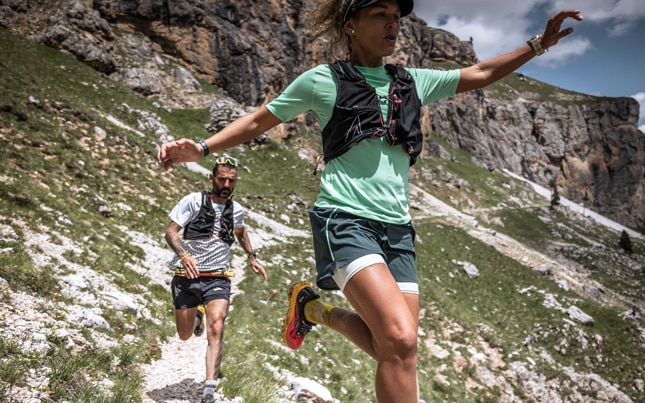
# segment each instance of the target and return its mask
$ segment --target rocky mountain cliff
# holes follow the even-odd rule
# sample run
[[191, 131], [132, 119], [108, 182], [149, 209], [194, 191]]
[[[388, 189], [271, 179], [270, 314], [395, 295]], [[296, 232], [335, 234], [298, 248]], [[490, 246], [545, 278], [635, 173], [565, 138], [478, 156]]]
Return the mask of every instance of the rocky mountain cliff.
[[[159, 96], [174, 104], [183, 105], [176, 86], [189, 91], [199, 91], [199, 85], [180, 69], [168, 70], [164, 58], [174, 59], [195, 75], [220, 87], [235, 101], [248, 106], [257, 106], [271, 99], [302, 71], [323, 61], [318, 44], [311, 45], [304, 17], [314, 2], [280, 0], [268, 2], [215, 0], [207, 2], [199, 0], [63, 0], [48, 2], [25, 2], [17, 0], [0, 0], [0, 23], [45, 44], [67, 52], [114, 79], [124, 82], [141, 93]], [[426, 112], [425, 133], [435, 132], [451, 145], [468, 151], [480, 165], [493, 169], [506, 169], [547, 187], [557, 186], [561, 194], [619, 222], [641, 230], [645, 224], [645, 136], [637, 128], [639, 104], [632, 98], [599, 98], [560, 90], [518, 75], [508, 78], [526, 86], [509, 85], [465, 94], [429, 105]], [[421, 20], [412, 15], [404, 23], [398, 52], [392, 58], [410, 66], [452, 68], [475, 63], [477, 59], [471, 43], [462, 41], [450, 33], [429, 27]], [[294, 131], [288, 125], [272, 134], [278, 138]]]

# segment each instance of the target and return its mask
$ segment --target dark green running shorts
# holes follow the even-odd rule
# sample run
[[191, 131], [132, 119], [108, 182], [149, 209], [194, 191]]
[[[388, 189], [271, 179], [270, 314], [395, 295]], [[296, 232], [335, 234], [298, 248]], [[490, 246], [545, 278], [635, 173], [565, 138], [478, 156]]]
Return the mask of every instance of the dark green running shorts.
[[314, 242], [315, 258], [318, 273], [316, 283], [321, 289], [330, 290], [337, 290], [341, 288], [332, 277], [336, 269], [342, 269], [359, 259], [369, 255], [380, 255], [388, 267], [394, 278], [404, 292], [418, 293], [418, 279], [416, 271], [414, 243], [416, 234], [412, 222], [402, 225], [384, 223], [355, 216], [338, 209], [314, 207], [309, 210]]

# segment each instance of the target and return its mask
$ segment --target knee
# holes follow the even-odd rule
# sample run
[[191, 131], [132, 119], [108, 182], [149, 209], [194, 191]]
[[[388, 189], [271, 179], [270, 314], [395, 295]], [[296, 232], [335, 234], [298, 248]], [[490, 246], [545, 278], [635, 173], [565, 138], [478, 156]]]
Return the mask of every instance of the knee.
[[208, 324], [207, 329], [207, 336], [209, 343], [212, 341], [218, 341], [221, 339], [224, 329], [224, 319], [214, 320]]
[[403, 362], [415, 359], [417, 354], [418, 346], [417, 332], [413, 329], [409, 329], [395, 333], [390, 340], [388, 349], [392, 358]]
[[179, 336], [180, 340], [185, 341], [189, 339], [193, 334], [193, 332], [191, 331], [182, 331], [178, 329], [178, 338]]
[[417, 332], [413, 331], [409, 331], [404, 334], [399, 341], [397, 351], [401, 357], [416, 356], [418, 347], [418, 343]]

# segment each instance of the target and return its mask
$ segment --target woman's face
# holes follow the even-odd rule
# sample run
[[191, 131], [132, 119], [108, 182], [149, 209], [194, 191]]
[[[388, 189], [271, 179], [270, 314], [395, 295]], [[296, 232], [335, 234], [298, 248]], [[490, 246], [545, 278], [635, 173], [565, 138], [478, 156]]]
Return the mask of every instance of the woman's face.
[[346, 31], [352, 36], [352, 54], [363, 57], [370, 58], [381, 58], [391, 55], [394, 51], [400, 29], [400, 12], [397, 0], [382, 0], [372, 6], [367, 7], [359, 10], [351, 17], [346, 26]]

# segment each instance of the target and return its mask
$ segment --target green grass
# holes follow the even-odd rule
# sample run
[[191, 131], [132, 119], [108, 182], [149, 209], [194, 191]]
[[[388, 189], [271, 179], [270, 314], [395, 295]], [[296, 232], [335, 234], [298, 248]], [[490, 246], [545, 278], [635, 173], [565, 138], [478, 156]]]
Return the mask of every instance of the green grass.
[[[58, 276], [69, 273], [64, 261], [88, 267], [107, 277], [122, 290], [136, 294], [145, 293], [148, 301], [165, 301], [148, 305], [153, 320], [135, 318], [131, 313], [104, 308], [104, 316], [111, 327], [103, 332], [107, 337], [117, 340], [128, 334], [136, 336], [135, 342], [121, 345], [112, 351], [69, 351], [54, 340], [48, 340], [52, 348], [40, 358], [16, 352], [6, 343], [1, 347], [3, 355], [1, 393], [7, 394], [11, 384], [25, 386], [25, 380], [17, 374], [51, 365], [52, 373], [48, 392], [57, 400], [107, 402], [140, 401], [141, 380], [137, 365], [160, 357], [159, 343], [174, 333], [168, 289], [150, 283], [150, 279], [134, 272], [125, 263], [135, 265], [145, 257], [143, 251], [129, 242], [127, 231], [135, 230], [160, 235], [167, 224], [157, 219], [145, 219], [167, 213], [174, 200], [165, 190], [169, 183], [156, 168], [154, 143], [132, 132], [115, 127], [104, 118], [109, 114], [136, 128], [136, 118], [120, 108], [121, 104], [152, 110], [151, 102], [112, 82], [102, 78], [92, 69], [59, 52], [26, 41], [0, 28], [0, 87], [0, 145], [6, 152], [0, 163], [0, 208], [3, 224], [15, 229], [13, 238], [3, 237], [0, 247], [11, 252], [0, 254], [0, 277], [7, 280], [11, 289], [34, 294], [62, 303], [75, 303], [74, 299], [61, 297]], [[69, 249], [47, 265], [35, 265], [30, 254], [44, 254], [40, 246], [29, 247], [22, 241], [26, 231], [41, 233], [44, 239], [61, 246], [68, 240], [76, 241], [82, 249]], [[87, 380], [95, 376], [108, 379], [115, 383], [111, 393]], [[196, 118], [205, 119], [204, 111], [186, 112], [174, 121], [194, 122]], [[114, 212], [110, 218], [99, 215], [98, 206], [108, 204]], [[102, 127], [108, 132], [104, 141], [94, 136], [94, 126]], [[64, 315], [49, 307], [42, 310], [61, 320]], [[89, 345], [96, 343], [91, 332], [83, 332]], [[11, 294], [2, 293], [3, 301], [11, 302]], [[150, 180], [150, 172], [162, 179]], [[193, 177], [184, 176], [181, 181], [193, 181]], [[133, 207], [129, 209], [118, 208], [120, 204]], [[122, 158], [131, 154], [140, 158]]]
[[[633, 351], [630, 345], [640, 336], [637, 328], [620, 318], [618, 309], [605, 307], [561, 289], [551, 280], [494, 251], [490, 246], [473, 240], [459, 228], [430, 224], [418, 227], [422, 238], [432, 238], [433, 250], [431, 254], [423, 248], [419, 254], [419, 271], [424, 287], [429, 293], [427, 303], [432, 302], [442, 314], [462, 324], [485, 325], [495, 333], [496, 343], [507, 353], [522, 349], [519, 343], [530, 335], [535, 335], [538, 341], [533, 345], [550, 352], [562, 366], [576, 366], [579, 371], [588, 372], [598, 371], [611, 378], [610, 374], [618, 368], [627, 379], [634, 380], [641, 376], [642, 369], [639, 365], [645, 357], [642, 351]], [[603, 366], [581, 364], [591, 351], [573, 341], [565, 355], [555, 353], [552, 347], [569, 334], [563, 323], [565, 313], [544, 308], [543, 303], [545, 293], [552, 294], [565, 308], [574, 304], [596, 319], [595, 327], [579, 327], [584, 340], [592, 344], [595, 334], [604, 335], [604, 344], [589, 349], [603, 358]], [[469, 279], [456, 264], [451, 263], [452, 259], [475, 263], [482, 276], [477, 279]], [[617, 342], [621, 337], [632, 341], [627, 344]], [[532, 291], [520, 293], [520, 289]], [[629, 384], [625, 381], [624, 388]]]
[[164, 124], [168, 127], [171, 134], [178, 138], [185, 137], [197, 140], [211, 136], [204, 127], [210, 119], [210, 114], [209, 110], [205, 108], [199, 109], [174, 109], [169, 112], [161, 109], [157, 111], [158, 116], [163, 120]]
[[27, 356], [21, 353], [21, 350], [17, 343], [0, 337], [0, 377], [3, 381], [0, 385], [0, 399], [6, 402], [9, 398], [9, 392], [14, 385], [20, 385], [24, 384], [28, 369], [32, 367]]
[[571, 103], [580, 105], [592, 102], [600, 102], [608, 98], [596, 97], [559, 88], [555, 91], [553, 86], [539, 81], [519, 73], [513, 73], [485, 88], [486, 95], [496, 100], [503, 101], [516, 100], [520, 97], [540, 102], [548, 102], [567, 105]]
[[[52, 297], [60, 291], [59, 286], [54, 274], [51, 266], [38, 266], [34, 265], [32, 260], [25, 250], [24, 245], [16, 242], [12, 242], [0, 241], [0, 249], [10, 249], [11, 253], [0, 253], [0, 278], [6, 279], [11, 289], [18, 290], [26, 290], [32, 293], [48, 297]], [[38, 282], [33, 280], [38, 278]]]
[[[528, 188], [525, 184], [509, 177], [500, 172], [490, 172], [474, 163], [471, 156], [463, 150], [452, 148], [447, 142], [434, 133], [430, 140], [436, 142], [451, 155], [451, 159], [447, 160], [433, 157], [420, 159], [412, 168], [414, 183], [426, 190], [431, 189], [431, 194], [454, 207], [469, 213], [473, 211], [513, 207], [517, 203], [511, 198], [522, 199], [522, 193], [527, 192]], [[514, 186], [505, 186], [510, 184]]]
[[492, 225], [497, 230], [511, 235], [516, 239], [539, 251], [548, 250], [576, 262], [589, 271], [589, 278], [597, 281], [609, 289], [616, 290], [635, 301], [640, 301], [645, 290], [643, 284], [645, 274], [640, 263], [645, 255], [645, 242], [641, 239], [633, 239], [634, 253], [627, 255], [621, 251], [619, 245], [620, 233], [606, 228], [590, 225], [584, 219], [563, 209], [559, 208], [554, 211], [544, 207], [533, 209], [506, 209], [497, 211], [496, 215], [500, 218], [501, 225]]

